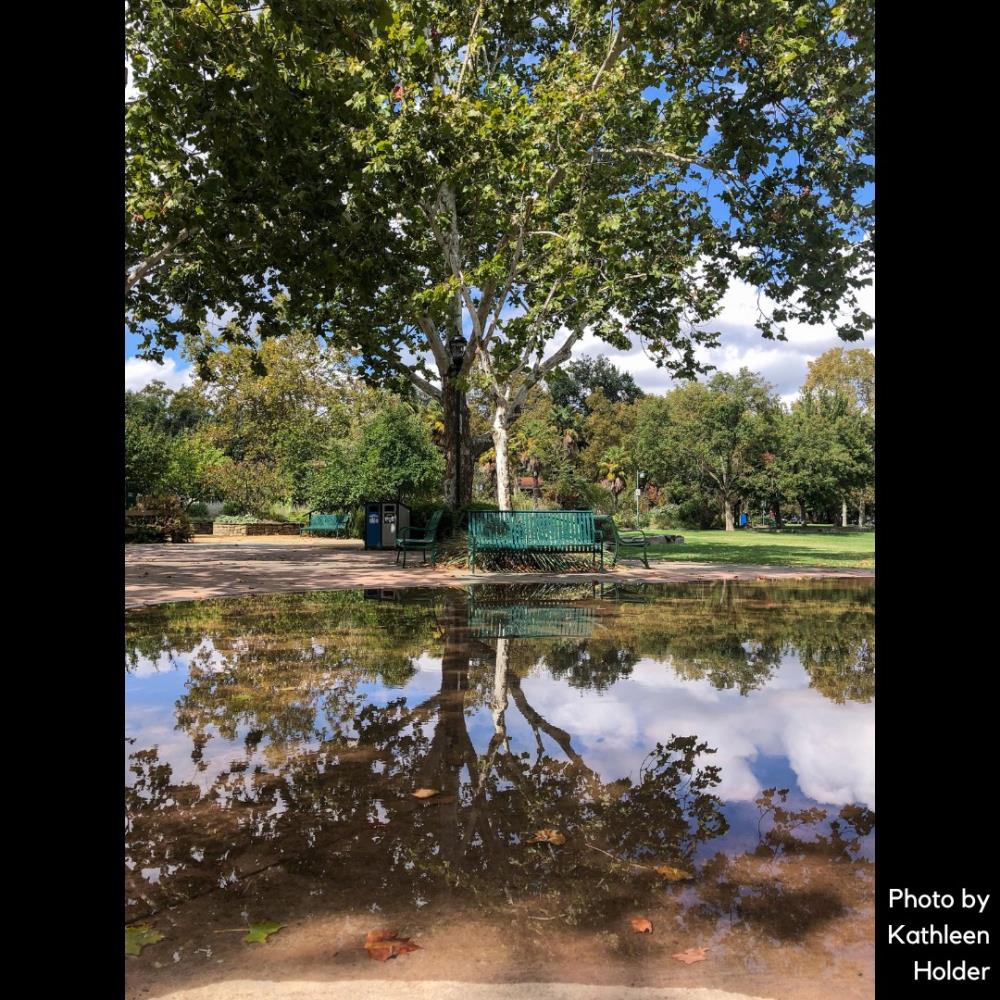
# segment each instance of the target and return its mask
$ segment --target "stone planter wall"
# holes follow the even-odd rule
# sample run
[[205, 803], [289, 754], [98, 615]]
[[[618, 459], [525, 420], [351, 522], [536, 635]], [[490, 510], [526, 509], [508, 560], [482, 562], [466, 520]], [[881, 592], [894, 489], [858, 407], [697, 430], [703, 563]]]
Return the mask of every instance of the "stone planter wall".
[[300, 535], [301, 525], [292, 523], [271, 523], [261, 522], [245, 524], [233, 524], [214, 522], [212, 534], [216, 536], [282, 535]]
[[191, 522], [193, 530], [195, 534], [213, 534], [213, 522], [204, 520], [192, 520]]

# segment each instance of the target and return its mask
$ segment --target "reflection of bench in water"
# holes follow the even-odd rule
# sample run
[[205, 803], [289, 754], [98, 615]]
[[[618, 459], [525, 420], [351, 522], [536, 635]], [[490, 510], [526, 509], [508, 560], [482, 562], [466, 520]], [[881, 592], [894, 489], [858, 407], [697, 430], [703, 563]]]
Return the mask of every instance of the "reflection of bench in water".
[[470, 595], [468, 624], [471, 636], [480, 640], [510, 638], [587, 638], [592, 635], [596, 620], [592, 607], [552, 602], [514, 603], [478, 602]]
[[648, 603], [649, 599], [655, 595], [654, 585], [643, 583], [634, 583], [624, 584], [620, 583], [608, 584], [601, 582], [599, 586], [599, 591], [595, 594], [602, 600], [606, 600], [618, 603]]

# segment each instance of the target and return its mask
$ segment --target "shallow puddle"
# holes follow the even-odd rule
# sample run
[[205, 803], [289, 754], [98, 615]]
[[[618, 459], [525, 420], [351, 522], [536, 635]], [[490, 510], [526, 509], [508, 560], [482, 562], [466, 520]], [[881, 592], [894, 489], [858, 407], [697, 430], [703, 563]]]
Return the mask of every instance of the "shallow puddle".
[[[816, 583], [622, 586], [478, 586], [470, 590], [333, 592], [276, 595], [159, 606], [128, 613], [126, 642], [126, 920], [151, 925], [166, 937], [127, 962], [129, 997], [228, 979], [420, 978], [716, 986], [773, 997], [867, 997], [873, 995], [874, 705], [873, 586], [852, 581]], [[422, 947], [385, 963], [369, 961], [362, 944], [367, 930], [391, 926]], [[266, 919], [285, 925], [263, 945], [242, 942], [246, 926]], [[705, 960], [688, 966], [670, 957], [691, 948], [707, 948]], [[635, 934], [629, 921], [647, 917], [654, 932]]]

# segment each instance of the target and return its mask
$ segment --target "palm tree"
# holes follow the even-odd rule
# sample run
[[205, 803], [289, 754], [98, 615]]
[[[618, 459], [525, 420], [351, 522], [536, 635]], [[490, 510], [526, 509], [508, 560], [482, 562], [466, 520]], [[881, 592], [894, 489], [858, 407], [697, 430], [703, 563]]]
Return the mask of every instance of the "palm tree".
[[615, 446], [605, 451], [600, 460], [600, 470], [602, 474], [602, 484], [612, 493], [615, 511], [617, 511], [619, 498], [626, 486], [627, 478], [626, 472], [628, 460], [625, 450], [620, 446]]

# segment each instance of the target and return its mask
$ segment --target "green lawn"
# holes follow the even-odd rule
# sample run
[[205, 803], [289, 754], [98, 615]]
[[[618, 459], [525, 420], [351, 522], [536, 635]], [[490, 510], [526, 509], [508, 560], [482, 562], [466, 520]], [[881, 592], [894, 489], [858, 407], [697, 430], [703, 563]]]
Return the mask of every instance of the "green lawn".
[[875, 532], [839, 535], [815, 533], [774, 534], [740, 530], [728, 533], [722, 530], [696, 531], [673, 530], [667, 533], [684, 535], [685, 543], [651, 545], [648, 555], [651, 560], [697, 561], [778, 566], [805, 566], [843, 568], [853, 567], [875, 569]]

